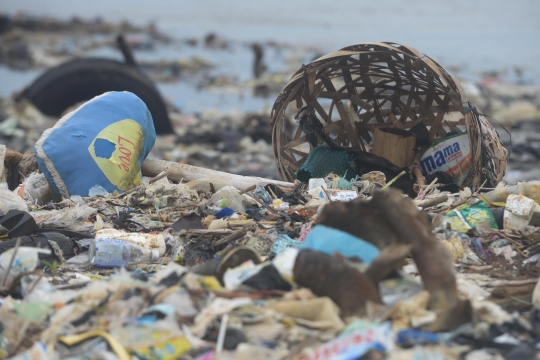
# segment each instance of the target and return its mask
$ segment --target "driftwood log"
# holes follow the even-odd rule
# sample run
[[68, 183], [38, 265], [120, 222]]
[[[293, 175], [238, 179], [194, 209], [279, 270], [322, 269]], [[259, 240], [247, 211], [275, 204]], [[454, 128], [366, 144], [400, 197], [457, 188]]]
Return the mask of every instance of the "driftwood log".
[[294, 184], [292, 183], [256, 177], [244, 176], [203, 168], [186, 164], [181, 164], [174, 162], [159, 160], [150, 160], [148, 159], [143, 161], [142, 168], [143, 175], [152, 177], [156, 176], [162, 172], [167, 171], [169, 179], [175, 181], [182, 181], [186, 182], [194, 180], [205, 179], [210, 179], [228, 184], [235, 187], [241, 191], [255, 185], [260, 185], [273, 184], [279, 187], [286, 192], [293, 192], [294, 188]]
[[[287, 192], [294, 192], [294, 183], [256, 177], [238, 175], [190, 165], [161, 160], [153, 160], [145, 159], [142, 165], [142, 172], [143, 176], [156, 177], [166, 172], [168, 178], [174, 181], [189, 181], [201, 179], [210, 179], [226, 183], [235, 187], [241, 190], [247, 189], [256, 185], [262, 185], [273, 184]], [[34, 153], [29, 153], [24, 155], [7, 148], [3, 159], [3, 163], [9, 174], [10, 169], [15, 166], [19, 166], [15, 171], [18, 175], [19, 171], [23, 177], [38, 169]], [[13, 188], [19, 185], [21, 181], [18, 176], [13, 184]]]

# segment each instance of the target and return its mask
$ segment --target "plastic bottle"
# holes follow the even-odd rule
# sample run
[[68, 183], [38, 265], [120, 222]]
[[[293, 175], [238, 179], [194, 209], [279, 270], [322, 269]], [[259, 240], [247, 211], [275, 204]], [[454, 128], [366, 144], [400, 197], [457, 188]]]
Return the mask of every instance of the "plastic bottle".
[[99, 238], [91, 242], [88, 254], [90, 262], [92, 265], [100, 267], [127, 267], [132, 265], [156, 262], [159, 258], [159, 250], [150, 250], [138, 245], [129, 242], [129, 241], [113, 239], [101, 239]]
[[122, 230], [110, 229], [104, 229], [96, 232], [95, 239], [108, 239], [125, 240], [132, 243], [139, 245], [149, 250], [158, 250], [160, 257], [164, 255], [166, 250], [166, 246], [164, 238], [162, 234], [131, 233]]

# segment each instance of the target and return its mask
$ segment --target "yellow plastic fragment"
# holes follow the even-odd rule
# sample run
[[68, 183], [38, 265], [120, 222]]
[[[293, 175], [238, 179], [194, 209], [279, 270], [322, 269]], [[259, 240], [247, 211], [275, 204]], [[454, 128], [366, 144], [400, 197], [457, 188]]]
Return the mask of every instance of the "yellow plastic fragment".
[[290, 318], [288, 317], [284, 317], [281, 321], [285, 326], [290, 327], [295, 327], [297, 326], [295, 322]]
[[501, 202], [503, 201], [497, 202], [492, 202], [487, 199], [484, 195], [480, 195], [481, 199], [482, 200], [492, 206], [502, 207], [506, 207], [506, 202]]
[[69, 346], [72, 346], [76, 344], [94, 337], [102, 337], [106, 340], [113, 351], [117, 356], [121, 360], [131, 360], [131, 358], [127, 351], [116, 339], [106, 332], [102, 330], [93, 330], [87, 332], [76, 335], [66, 336], [59, 336], [58, 339], [63, 343]]
[[212, 290], [222, 290], [222, 287], [216, 277], [212, 276], [204, 276], [200, 278], [199, 279], [199, 284], [203, 287]]

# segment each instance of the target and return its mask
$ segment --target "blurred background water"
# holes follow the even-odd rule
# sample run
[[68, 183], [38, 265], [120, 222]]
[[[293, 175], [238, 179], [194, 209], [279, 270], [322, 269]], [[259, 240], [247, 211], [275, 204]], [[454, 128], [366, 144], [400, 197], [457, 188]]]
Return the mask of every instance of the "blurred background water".
[[[433, 58], [463, 79], [478, 82], [488, 73], [496, 73], [504, 82], [534, 84], [540, 84], [540, 53], [538, 42], [540, 35], [540, 0], [464, 0], [442, 1], [412, 0], [407, 1], [393, 0], [371, 1], [345, 0], [336, 1], [302, 0], [245, 1], [239, 0], [220, 1], [216, 0], [182, 1], [164, 0], [151, 1], [135, 0], [75, 0], [71, 1], [49, 0], [2, 1], [0, 11], [12, 15], [22, 13], [40, 16], [44, 15], [66, 20], [75, 16], [85, 19], [100, 18], [113, 22], [125, 20], [141, 26], [153, 22], [160, 31], [174, 38], [202, 38], [212, 31], [234, 45], [224, 51], [211, 51], [201, 46], [164, 48], [149, 52], [139, 51], [135, 53], [137, 60], [176, 59], [197, 55], [217, 65], [212, 74], [233, 77], [240, 82], [251, 79], [253, 55], [248, 43], [271, 41], [291, 45], [286, 52], [271, 49], [264, 54], [269, 72], [278, 71], [291, 73], [318, 54], [323, 54], [353, 44], [371, 41], [392, 41], [413, 46]], [[172, 83], [162, 83], [158, 85], [164, 95], [189, 113], [211, 107], [226, 111], [235, 108], [245, 111], [254, 111], [270, 107], [273, 102], [272, 96], [266, 99], [247, 97], [237, 91], [200, 92], [188, 80]], [[0, 70], [0, 96], [6, 96], [26, 85], [44, 70], [15, 71], [2, 66]], [[115, 49], [101, 49], [88, 55], [101, 55], [121, 59], [121, 54]]]

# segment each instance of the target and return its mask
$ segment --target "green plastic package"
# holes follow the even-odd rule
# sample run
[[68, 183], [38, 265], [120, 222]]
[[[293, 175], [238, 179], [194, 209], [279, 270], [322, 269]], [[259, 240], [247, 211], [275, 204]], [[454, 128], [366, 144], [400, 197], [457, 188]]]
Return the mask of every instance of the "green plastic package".
[[493, 229], [498, 229], [496, 220], [487, 205], [484, 201], [480, 201], [473, 205], [464, 204], [458, 207], [446, 215], [446, 219], [454, 231], [465, 233], [470, 229], [475, 228], [477, 224], [482, 224]]

